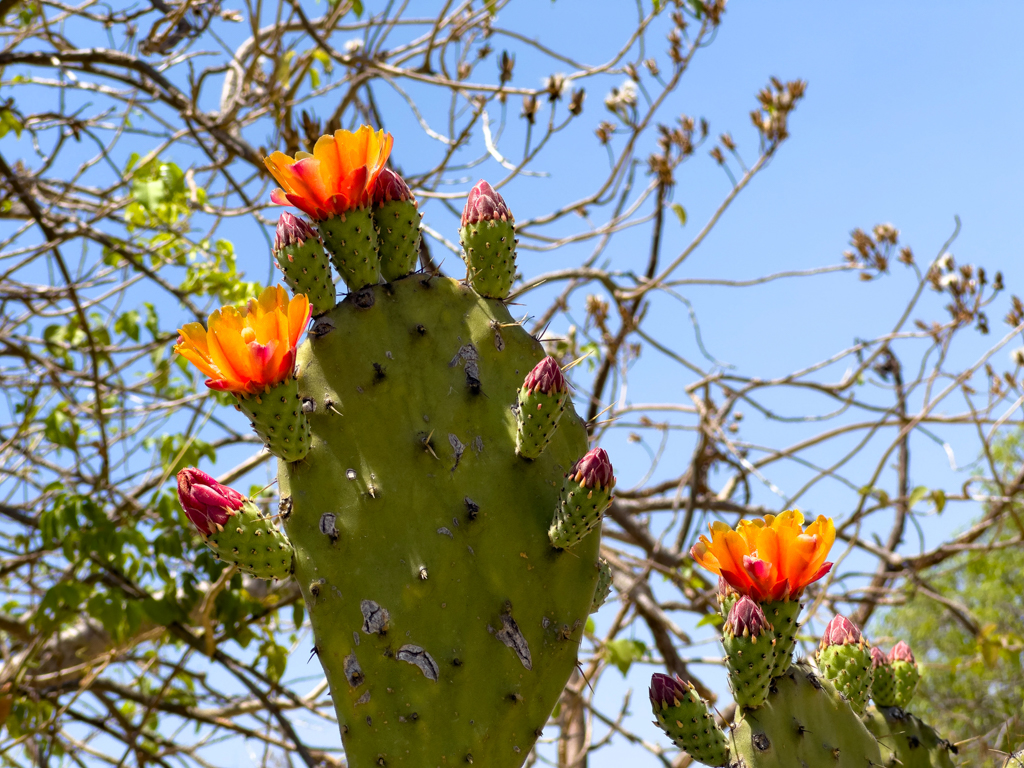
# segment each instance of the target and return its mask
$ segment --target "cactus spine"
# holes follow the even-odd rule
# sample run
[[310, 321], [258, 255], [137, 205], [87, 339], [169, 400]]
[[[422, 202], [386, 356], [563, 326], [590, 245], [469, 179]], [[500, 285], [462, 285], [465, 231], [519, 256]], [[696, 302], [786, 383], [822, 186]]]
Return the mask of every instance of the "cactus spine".
[[[246, 331], [239, 323], [183, 328], [179, 351], [211, 375], [210, 386], [233, 391], [278, 460], [280, 507], [287, 537], [261, 517], [240, 525], [250, 509], [227, 489], [213, 512], [182, 504], [220, 556], [268, 579], [295, 572], [313, 626], [317, 655], [327, 675], [350, 768], [417, 768], [474, 763], [495, 768], [518, 768], [528, 756], [573, 669], [588, 615], [609, 592], [611, 569], [598, 563], [600, 518], [611, 499], [614, 471], [603, 449], [589, 450], [585, 422], [575, 413], [558, 366], [511, 316], [504, 303], [513, 277], [512, 216], [503, 200], [484, 183], [469, 196], [463, 234], [472, 268], [466, 283], [433, 274], [412, 274], [419, 243], [419, 215], [411, 193], [400, 176], [384, 169], [392, 138], [365, 128], [321, 138], [311, 154], [272, 154], [266, 165], [280, 184], [272, 200], [297, 206], [312, 218], [351, 292], [340, 303], [316, 293], [314, 322], [301, 346], [296, 338], [311, 315], [305, 296], [295, 298], [307, 313], [286, 314], [278, 292]], [[292, 287], [304, 286], [300, 255], [317, 256], [306, 224], [286, 219], [277, 256]], [[522, 429], [515, 413], [518, 404], [542, 394], [540, 417]], [[252, 539], [286, 544], [267, 563], [252, 562]]]

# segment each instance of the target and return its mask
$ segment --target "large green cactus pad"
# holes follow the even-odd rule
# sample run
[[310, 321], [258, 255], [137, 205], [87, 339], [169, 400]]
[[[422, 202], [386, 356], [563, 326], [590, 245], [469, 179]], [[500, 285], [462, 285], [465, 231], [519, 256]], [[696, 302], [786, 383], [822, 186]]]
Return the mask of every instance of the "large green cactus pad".
[[523, 378], [544, 355], [540, 343], [515, 324], [501, 301], [481, 299], [471, 288], [447, 278], [414, 275], [356, 292], [316, 322], [298, 354], [298, 380], [313, 435], [309, 454], [302, 461], [278, 465], [287, 532], [296, 549], [296, 569], [334, 700], [350, 767], [393, 766], [428, 768], [474, 763], [492, 768], [515, 768], [525, 760], [572, 670], [598, 578], [596, 532], [567, 553], [553, 548], [547, 538], [565, 473], [588, 448], [584, 422], [569, 408], [546, 452], [532, 462], [516, 456], [514, 402]]
[[796, 662], [789, 667], [786, 673], [774, 680], [774, 688], [766, 703], [756, 710], [744, 712], [732, 735], [733, 756], [739, 759], [738, 765], [748, 768], [792, 768], [803, 765], [816, 768], [863, 768], [882, 764], [878, 743], [828, 681], [817, 676], [806, 663]]

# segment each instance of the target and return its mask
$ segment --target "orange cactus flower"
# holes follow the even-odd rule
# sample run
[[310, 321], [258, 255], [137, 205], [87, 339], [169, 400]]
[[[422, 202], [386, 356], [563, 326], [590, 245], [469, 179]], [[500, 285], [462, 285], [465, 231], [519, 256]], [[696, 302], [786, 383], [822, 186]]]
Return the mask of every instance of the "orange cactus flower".
[[371, 127], [363, 125], [355, 132], [339, 130], [333, 134], [320, 137], [315, 144], [313, 153], [299, 152], [292, 158], [281, 152], [275, 152], [264, 160], [266, 167], [282, 187], [273, 191], [270, 199], [278, 205], [293, 205], [318, 222], [369, 203], [377, 177], [384, 168], [392, 148], [393, 137], [382, 130], [374, 132]]
[[199, 322], [187, 323], [179, 332], [179, 338], [174, 350], [190, 361], [209, 377], [205, 384], [210, 388], [242, 395], [260, 393], [293, 375], [297, 343], [311, 316], [311, 306], [306, 296], [300, 294], [289, 300], [284, 288], [277, 286], [265, 289], [258, 299], [250, 299], [243, 313], [230, 305], [211, 313], [206, 330]]
[[806, 586], [827, 574], [833, 565], [825, 560], [835, 540], [835, 528], [832, 519], [820, 516], [804, 530], [802, 514], [796, 510], [789, 510], [777, 516], [767, 514], [763, 519], [741, 520], [737, 531], [721, 521], [709, 524], [711, 540], [703, 535], [691, 549], [691, 557], [706, 569], [721, 576], [734, 590], [759, 602], [797, 598]]

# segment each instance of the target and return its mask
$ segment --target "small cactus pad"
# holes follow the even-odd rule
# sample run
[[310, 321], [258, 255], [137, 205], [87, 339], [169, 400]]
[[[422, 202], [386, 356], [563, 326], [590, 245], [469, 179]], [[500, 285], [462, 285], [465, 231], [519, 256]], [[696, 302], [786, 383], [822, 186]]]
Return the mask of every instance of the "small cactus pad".
[[676, 746], [684, 750], [694, 759], [709, 766], [721, 767], [729, 764], [730, 749], [726, 735], [717, 724], [706, 703], [697, 693], [693, 686], [677, 677], [656, 673], [652, 678], [649, 694], [657, 725], [666, 733]]
[[888, 657], [891, 665], [894, 677], [894, 700], [896, 706], [906, 709], [913, 697], [921, 676], [918, 666], [908, 645], [904, 641], [899, 641], [890, 652]]
[[223, 527], [222, 531], [215, 531], [204, 539], [219, 559], [237, 565], [241, 571], [261, 579], [284, 579], [291, 575], [293, 568], [293, 548], [286, 536], [282, 534], [272, 520], [261, 512], [255, 504], [247, 499], [243, 506]]
[[935, 730], [913, 715], [898, 707], [869, 707], [863, 719], [866, 726], [876, 737], [881, 747], [882, 757], [880, 764], [886, 768], [955, 768], [951, 755], [958, 753], [956, 747], [938, 735]]
[[238, 396], [237, 407], [249, 418], [253, 428], [272, 454], [288, 462], [298, 461], [307, 455], [310, 445], [309, 425], [300, 396], [296, 379], [289, 378], [279, 384], [268, 388], [263, 394]]
[[184, 468], [177, 474], [177, 492], [179, 501], [187, 517], [219, 559], [238, 565], [243, 572], [264, 579], [284, 579], [292, 573], [294, 552], [288, 538], [279, 531], [273, 521], [264, 515], [253, 502], [233, 489], [219, 483], [211, 476], [195, 468]]
[[460, 237], [468, 270], [468, 280], [477, 292], [486, 297], [504, 299], [508, 296], [515, 275], [515, 240], [514, 219], [502, 196], [485, 181], [481, 180], [470, 192], [462, 215]]
[[351, 293], [380, 281], [380, 260], [377, 229], [368, 206], [354, 209], [318, 222], [319, 233], [335, 267]]
[[526, 377], [519, 393], [517, 416], [517, 452], [526, 459], [534, 459], [540, 456], [553, 436], [563, 412], [568, 395], [568, 385], [556, 360], [546, 356]]
[[599, 573], [594, 595], [590, 610], [591, 614], [596, 613], [604, 604], [611, 592], [612, 588], [612, 572], [609, 563], [601, 557], [596, 564]]
[[[279, 464], [281, 503], [291, 510], [285, 525], [296, 552], [296, 575], [303, 593], [342, 732], [347, 763], [352, 768], [428, 768], [472, 764], [498, 768], [518, 768], [527, 757], [573, 670], [598, 579], [599, 536], [589, 537], [568, 553], [553, 549], [546, 535], [562, 479], [588, 447], [584, 422], [569, 408], [545, 454], [530, 463], [515, 455], [514, 394], [526, 375], [545, 356], [541, 344], [513, 322], [503, 303], [483, 300], [471, 287], [449, 278], [415, 274], [353, 293], [315, 323], [297, 353], [299, 392], [308, 406], [313, 441], [305, 461]], [[501, 327], [502, 344], [495, 344], [495, 327]]]
[[896, 679], [890, 661], [884, 652], [879, 647], [875, 647], [870, 650], [873, 670], [873, 676], [871, 690], [871, 698], [878, 707], [891, 707], [896, 706]]
[[335, 306], [336, 296], [329, 260], [315, 230], [305, 221], [285, 211], [281, 216], [277, 225], [273, 250], [275, 259], [284, 276], [285, 282], [294, 293], [307, 295], [314, 316], [324, 313]]
[[859, 628], [843, 616], [837, 615], [828, 625], [822, 638], [816, 657], [817, 667], [824, 677], [830, 680], [839, 692], [847, 696], [851, 707], [856, 714], [863, 714], [870, 694], [873, 673], [870, 651], [860, 632]]
[[786, 673], [774, 680], [773, 689], [764, 705], [754, 711], [747, 711], [732, 734], [732, 742], [738, 765], [754, 768], [791, 768], [804, 765], [816, 768], [863, 768], [882, 765], [878, 742], [829, 682], [818, 677], [806, 663], [798, 662], [790, 665]]
[[729, 672], [729, 679], [736, 703], [741, 709], [754, 709], [761, 706], [767, 698], [775, 661], [775, 636], [760, 607], [749, 598], [743, 595], [733, 606], [725, 623], [722, 640], [726, 653], [726, 665]]
[[767, 619], [774, 629], [776, 640], [776, 661], [772, 676], [777, 677], [786, 672], [792, 660], [792, 655], [796, 642], [796, 635], [798, 627], [797, 619], [802, 607], [798, 600], [780, 600], [762, 603], [761, 607]]
[[593, 530], [599, 526], [604, 512], [611, 503], [611, 491], [615, 483], [612, 466], [605, 451], [595, 447], [575, 463], [565, 477], [554, 519], [549, 530], [551, 545], [558, 549], [566, 549], [574, 547]]
[[373, 192], [373, 219], [378, 231], [381, 276], [389, 282], [409, 274], [414, 269], [418, 259], [421, 235], [420, 230], [420, 213], [411, 191], [403, 178], [390, 169], [384, 168], [378, 177]]

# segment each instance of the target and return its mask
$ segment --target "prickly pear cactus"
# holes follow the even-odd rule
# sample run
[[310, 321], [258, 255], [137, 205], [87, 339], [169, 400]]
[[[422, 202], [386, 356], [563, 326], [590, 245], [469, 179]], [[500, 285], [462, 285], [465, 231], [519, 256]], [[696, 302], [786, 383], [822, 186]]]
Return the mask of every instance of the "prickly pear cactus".
[[502, 302], [482, 299], [472, 288], [448, 278], [413, 275], [353, 294], [319, 320], [298, 353], [300, 395], [309, 405], [312, 446], [304, 461], [279, 464], [280, 493], [289, 514], [284, 525], [296, 550], [296, 567], [334, 699], [350, 765], [427, 766], [472, 762], [489, 766], [519, 766], [540, 733], [571, 671], [598, 580], [598, 535], [588, 536], [569, 552], [554, 549], [547, 538], [563, 479], [587, 448], [585, 427], [575, 412], [566, 413], [545, 452], [531, 462], [516, 455], [515, 392], [544, 354], [538, 342], [515, 324]]
[[[712, 540], [702, 536], [690, 552], [697, 562], [720, 576], [719, 602], [725, 617], [723, 642], [728, 656], [725, 661], [737, 706], [734, 722], [726, 724], [698, 714], [710, 710], [689, 686], [659, 674], [652, 680], [651, 701], [658, 725], [699, 763], [732, 768], [862, 768], [866, 766], [909, 766], [913, 768], [953, 768], [954, 747], [905, 709], [921, 675], [907, 644], [899, 643], [888, 656], [878, 648], [869, 649], [858, 627], [839, 615], [828, 624], [813, 665], [791, 659], [802, 590], [832, 568], [825, 560], [835, 536], [832, 520], [820, 517], [804, 530], [801, 513], [791, 511], [757, 520], [741, 521], [737, 531], [722, 523], [711, 524]], [[869, 690], [877, 704], [864, 710]], [[682, 712], [693, 717], [665, 717]]]
[[[385, 168], [392, 137], [365, 128], [321, 138], [311, 155], [271, 155], [266, 165], [281, 185], [272, 198], [307, 212], [317, 228], [283, 215], [276, 258], [289, 286], [316, 288], [316, 299], [301, 320], [315, 316], [306, 340], [298, 345], [284, 289], [272, 289], [243, 316], [235, 311], [183, 332], [177, 349], [234, 395], [279, 463], [280, 511], [288, 550], [257, 568], [237, 537], [266, 539], [269, 531], [238, 530], [228, 542], [218, 524], [242, 518], [243, 496], [213, 482], [214, 512], [182, 505], [219, 556], [266, 578], [298, 578], [313, 627], [317, 654], [326, 672], [350, 768], [381, 766], [427, 768], [475, 763], [493, 768], [517, 768], [526, 760], [574, 667], [588, 613], [598, 609], [610, 590], [611, 570], [598, 559], [601, 517], [611, 501], [614, 474], [606, 452], [589, 448], [584, 422], [574, 411], [560, 367], [511, 316], [504, 302], [514, 277], [514, 224], [504, 200], [485, 183], [474, 188], [463, 220], [469, 270], [465, 282], [429, 273], [411, 274], [419, 244], [419, 214], [410, 189], [398, 175]], [[320, 238], [350, 291], [339, 304], [323, 277], [326, 263]], [[252, 379], [272, 362], [272, 374]]]

